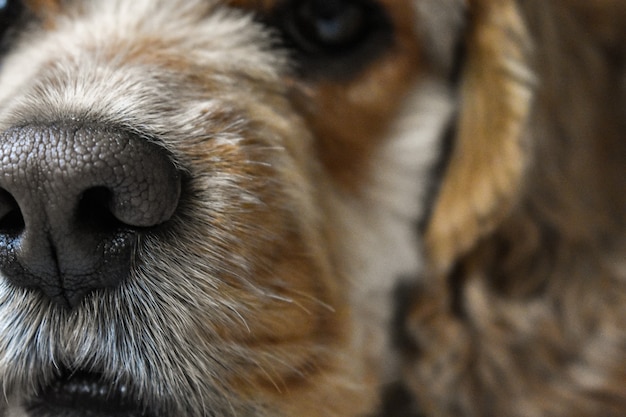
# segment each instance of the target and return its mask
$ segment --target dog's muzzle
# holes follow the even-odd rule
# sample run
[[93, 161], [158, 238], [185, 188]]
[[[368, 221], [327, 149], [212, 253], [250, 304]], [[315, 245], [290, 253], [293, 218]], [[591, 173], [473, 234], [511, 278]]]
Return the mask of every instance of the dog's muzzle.
[[139, 136], [119, 129], [57, 124], [49, 126], [28, 126], [10, 129], [0, 135], [0, 263], [1, 272], [13, 285], [41, 290], [52, 302], [74, 308], [87, 295], [96, 290], [115, 287], [126, 279], [131, 268], [133, 250], [141, 233], [164, 223], [172, 216], [178, 204], [181, 185], [180, 175], [166, 152], [160, 147]]

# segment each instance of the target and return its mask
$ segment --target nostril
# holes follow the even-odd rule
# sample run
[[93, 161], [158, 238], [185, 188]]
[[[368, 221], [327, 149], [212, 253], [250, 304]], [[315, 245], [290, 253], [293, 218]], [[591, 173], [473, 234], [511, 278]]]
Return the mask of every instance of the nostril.
[[11, 235], [18, 235], [24, 230], [25, 224], [23, 216], [18, 204], [12, 195], [4, 189], [0, 189], [0, 234]]
[[124, 228], [129, 228], [129, 225], [127, 225], [115, 217], [110, 208], [113, 197], [113, 192], [108, 188], [104, 186], [100, 186], [91, 188], [83, 192], [80, 197], [75, 215], [77, 224], [84, 230], [89, 230], [93, 232], [110, 232]]

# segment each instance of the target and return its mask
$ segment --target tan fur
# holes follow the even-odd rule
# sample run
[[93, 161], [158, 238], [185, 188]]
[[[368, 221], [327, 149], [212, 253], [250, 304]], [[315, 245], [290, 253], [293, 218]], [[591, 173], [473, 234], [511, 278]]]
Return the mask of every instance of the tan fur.
[[467, 55], [462, 67], [458, 132], [451, 157], [427, 232], [428, 247], [432, 261], [437, 270], [447, 270], [454, 258], [469, 248], [484, 234], [489, 232], [515, 200], [526, 163], [526, 147], [521, 133], [530, 107], [531, 94], [530, 89], [532, 80], [526, 64], [529, 45], [523, 22], [514, 1], [474, 1], [471, 5], [471, 26], [466, 35]]

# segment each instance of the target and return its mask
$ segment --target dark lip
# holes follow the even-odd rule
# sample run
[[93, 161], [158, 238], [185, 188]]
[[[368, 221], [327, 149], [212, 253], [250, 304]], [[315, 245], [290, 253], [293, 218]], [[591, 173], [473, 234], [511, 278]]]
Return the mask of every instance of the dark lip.
[[33, 415], [75, 417], [153, 417], [156, 416], [144, 406], [133, 396], [131, 387], [124, 384], [112, 384], [106, 381], [101, 373], [79, 371], [77, 372], [66, 372], [54, 380], [35, 397], [29, 401], [26, 408]]

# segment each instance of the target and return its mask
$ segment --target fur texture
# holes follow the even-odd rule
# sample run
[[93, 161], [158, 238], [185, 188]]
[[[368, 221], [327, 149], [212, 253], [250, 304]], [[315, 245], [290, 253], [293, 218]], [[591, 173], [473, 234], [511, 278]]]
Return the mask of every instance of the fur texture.
[[[496, 129], [507, 134], [498, 140], [504, 145], [476, 148], [475, 143], [464, 145], [462, 128], [450, 164], [428, 235], [434, 272], [415, 288], [413, 304], [404, 324], [405, 357], [414, 364], [404, 372], [426, 416], [620, 416], [626, 412], [625, 372], [624, 279], [625, 186], [624, 95], [623, 15], [626, 9], [620, 2], [524, 1], [517, 10], [527, 28], [532, 47], [523, 56], [515, 52], [521, 43], [513, 39], [512, 49], [502, 56], [516, 57], [515, 67], [527, 66], [532, 72], [532, 103], [529, 115], [511, 129]], [[485, 126], [502, 126], [493, 112], [484, 114], [495, 121], [480, 120], [469, 137], [480, 138]], [[494, 5], [494, 29], [509, 33], [518, 22], [506, 22]], [[503, 80], [510, 86], [502, 90], [516, 93], [517, 69]], [[481, 158], [474, 167], [464, 166], [470, 158]], [[446, 195], [446, 187], [457, 184], [461, 186]], [[488, 42], [488, 34], [475, 33]]]
[[[294, 48], [280, 38], [281, 10], [299, 3], [196, 0], [109, 0], [105, 1], [26, 1], [22, 20], [6, 33], [0, 75], [0, 133], [27, 126], [39, 129], [58, 125], [99, 126], [130, 131], [162, 147], [187, 179], [175, 215], [160, 229], [137, 234], [130, 277], [116, 289], [96, 291], [72, 309], [59, 308], [38, 291], [14, 285], [8, 278], [0, 281], [0, 409], [6, 417], [56, 415], [44, 399], [60, 378], [85, 371], [99, 376], [103, 389], [121, 393], [151, 416], [358, 416], [376, 408], [378, 388], [394, 370], [387, 336], [392, 310], [392, 291], [399, 276], [417, 274], [422, 264], [415, 225], [424, 217], [426, 196], [440, 151], [439, 143], [453, 112], [453, 97], [446, 79], [429, 68], [415, 21], [422, 19], [415, 2], [380, 2], [381, 34], [358, 57], [327, 72], [315, 60], [298, 58]], [[442, 28], [453, 37], [457, 28]]]
[[[624, 266], [624, 117], [626, 94], [622, 25], [626, 10], [619, 1], [548, 0], [371, 0], [338, 2], [281, 0], [11, 0], [0, 18], [0, 134], [2, 161], [12, 160], [11, 131], [65, 126], [126, 131], [161, 148], [185, 179], [176, 213], [163, 225], [136, 233], [129, 277], [115, 288], [95, 290], [72, 308], [59, 307], [38, 290], [17, 285], [3, 268], [0, 277], [0, 412], [3, 417], [76, 417], [84, 413], [53, 392], [66, 377], [88, 374], [99, 378], [81, 386], [103, 403], [107, 394], [132, 404], [132, 415], [175, 417], [364, 416], [381, 408], [380, 392], [391, 383], [403, 386], [401, 396], [383, 396], [385, 415], [470, 416], [550, 416], [623, 415], [626, 408]], [[336, 13], [347, 32], [332, 32], [325, 6]], [[0, 190], [0, 207], [7, 207], [6, 190]], [[98, 417], [120, 414], [98, 410]]]

